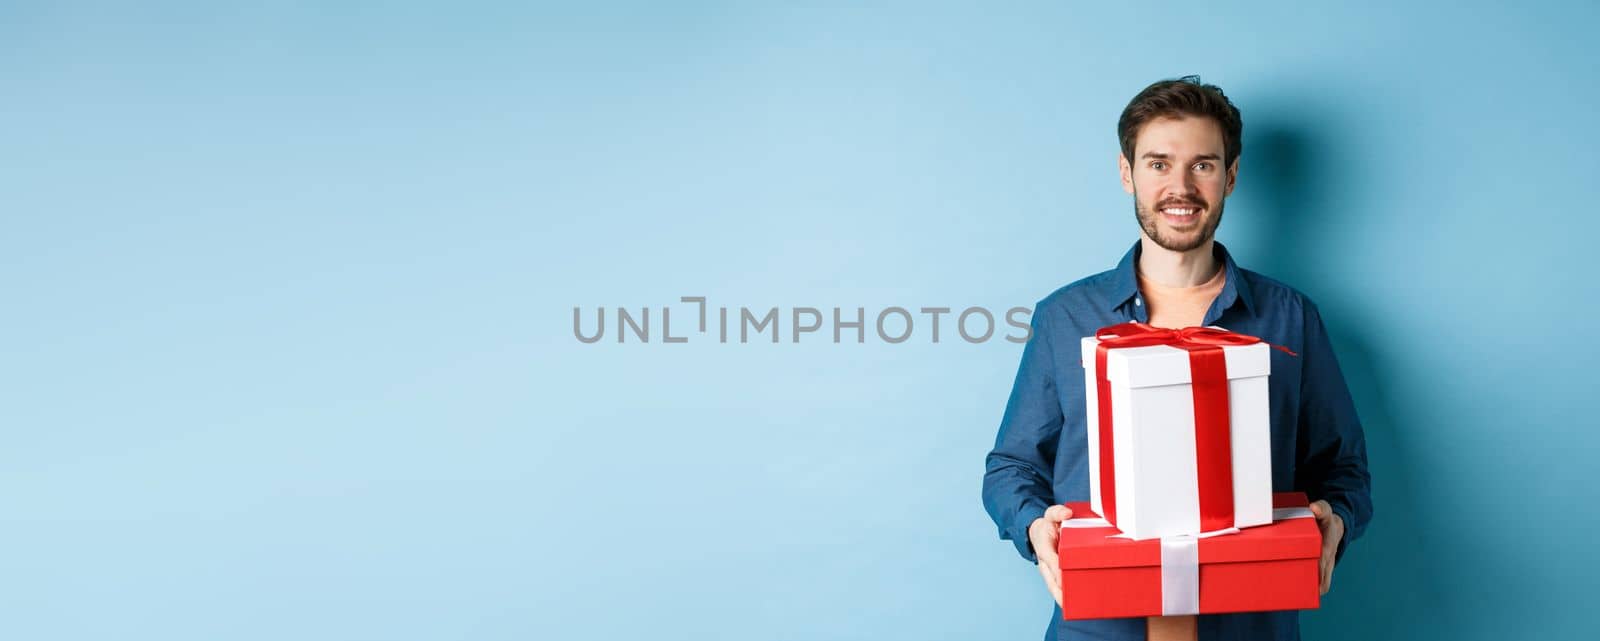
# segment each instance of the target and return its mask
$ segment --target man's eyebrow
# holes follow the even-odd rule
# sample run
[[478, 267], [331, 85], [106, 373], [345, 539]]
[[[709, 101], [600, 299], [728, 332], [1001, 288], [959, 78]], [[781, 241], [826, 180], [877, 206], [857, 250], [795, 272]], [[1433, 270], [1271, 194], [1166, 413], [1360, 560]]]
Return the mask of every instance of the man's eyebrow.
[[[1170, 159], [1170, 155], [1165, 153], [1153, 152], [1142, 153], [1141, 158], [1148, 158], [1162, 160]], [[1219, 160], [1222, 158], [1219, 155], [1211, 153], [1196, 155], [1193, 160]]]

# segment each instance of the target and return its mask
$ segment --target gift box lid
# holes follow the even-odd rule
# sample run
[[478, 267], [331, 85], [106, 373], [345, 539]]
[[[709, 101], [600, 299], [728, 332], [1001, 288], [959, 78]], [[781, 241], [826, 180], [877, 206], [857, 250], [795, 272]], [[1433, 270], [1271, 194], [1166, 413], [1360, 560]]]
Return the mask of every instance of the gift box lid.
[[[1321, 549], [1321, 533], [1313, 517], [1279, 518], [1269, 525], [1245, 528], [1236, 533], [1202, 538], [1198, 547], [1200, 564], [1312, 558], [1319, 557]], [[1063, 527], [1059, 541], [1059, 565], [1062, 570], [1156, 566], [1161, 565], [1161, 544], [1159, 539], [1135, 540], [1111, 537], [1120, 532], [1114, 527], [1108, 525], [1103, 527]], [[1304, 493], [1291, 492], [1273, 494], [1273, 507], [1280, 512], [1305, 512], [1294, 508], [1308, 508], [1309, 503]], [[1065, 503], [1075, 518], [1098, 518], [1083, 501]]]
[[[1189, 351], [1165, 345], [1151, 346], [1118, 348], [1110, 350], [1107, 356], [1107, 378], [1112, 382], [1136, 388], [1169, 385], [1189, 384], [1191, 380]], [[1270, 348], [1265, 342], [1248, 345], [1223, 347], [1228, 377], [1232, 379], [1269, 375], [1270, 371]], [[1086, 369], [1094, 363], [1099, 340], [1092, 335], [1081, 340], [1081, 358]]]

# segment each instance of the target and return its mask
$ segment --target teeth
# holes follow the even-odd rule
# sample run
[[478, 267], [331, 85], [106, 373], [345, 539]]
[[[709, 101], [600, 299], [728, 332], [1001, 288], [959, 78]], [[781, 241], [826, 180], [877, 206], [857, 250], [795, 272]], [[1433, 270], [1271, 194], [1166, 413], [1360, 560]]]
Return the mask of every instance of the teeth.
[[1195, 213], [1196, 209], [1182, 208], [1169, 208], [1162, 211], [1170, 215], [1185, 216]]

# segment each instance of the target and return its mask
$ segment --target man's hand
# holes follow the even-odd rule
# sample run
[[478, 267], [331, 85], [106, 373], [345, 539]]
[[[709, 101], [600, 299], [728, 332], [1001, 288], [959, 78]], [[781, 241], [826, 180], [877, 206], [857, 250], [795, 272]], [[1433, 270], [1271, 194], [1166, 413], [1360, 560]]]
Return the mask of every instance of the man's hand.
[[1328, 502], [1324, 500], [1317, 500], [1310, 505], [1322, 535], [1322, 548], [1319, 566], [1320, 594], [1325, 595], [1331, 587], [1331, 580], [1334, 568], [1336, 551], [1345, 531], [1343, 519], [1333, 512]]
[[1063, 505], [1054, 505], [1047, 509], [1042, 517], [1035, 519], [1028, 528], [1028, 536], [1038, 560], [1038, 568], [1048, 589], [1058, 606], [1062, 605], [1061, 574], [1058, 561], [1057, 545], [1060, 534], [1061, 522], [1071, 517], [1072, 511]]

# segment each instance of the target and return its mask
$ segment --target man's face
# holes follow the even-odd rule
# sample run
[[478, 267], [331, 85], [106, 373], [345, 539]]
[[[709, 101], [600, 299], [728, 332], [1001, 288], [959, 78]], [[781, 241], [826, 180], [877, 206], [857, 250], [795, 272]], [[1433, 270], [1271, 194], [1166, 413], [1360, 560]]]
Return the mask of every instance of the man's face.
[[1176, 252], [1185, 252], [1201, 246], [1211, 239], [1222, 218], [1225, 197], [1233, 191], [1238, 165], [1237, 159], [1225, 171], [1223, 167], [1224, 147], [1222, 129], [1213, 119], [1200, 117], [1158, 118], [1146, 123], [1136, 136], [1133, 160], [1119, 154], [1121, 177], [1125, 191], [1134, 195], [1136, 217], [1145, 235], [1161, 247]]

